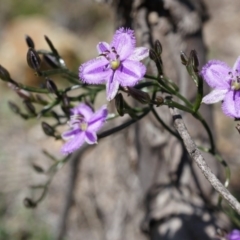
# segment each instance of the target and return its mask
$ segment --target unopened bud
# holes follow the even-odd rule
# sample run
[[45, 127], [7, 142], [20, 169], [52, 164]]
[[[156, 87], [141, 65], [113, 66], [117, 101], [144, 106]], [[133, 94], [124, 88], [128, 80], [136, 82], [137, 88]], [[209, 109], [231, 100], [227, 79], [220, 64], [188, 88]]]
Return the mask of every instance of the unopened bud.
[[55, 55], [59, 57], [59, 56], [58, 52], [49, 38], [45, 35], [44, 37], [51, 50]]
[[56, 85], [51, 79], [47, 78], [46, 81], [46, 87], [49, 91], [49, 92], [53, 93], [57, 95], [59, 95], [58, 90]]
[[4, 81], [10, 81], [11, 79], [9, 72], [1, 65], [0, 66], [0, 78]]
[[10, 108], [14, 113], [19, 114], [20, 112], [20, 110], [18, 106], [14, 103], [10, 101], [8, 101], [8, 104]]
[[196, 50], [191, 50], [190, 54], [189, 61], [191, 61], [193, 68], [195, 72], [198, 71], [199, 63], [199, 62]]
[[25, 198], [23, 202], [25, 207], [30, 208], [35, 208], [37, 205], [33, 200], [29, 198]]
[[49, 54], [44, 54], [43, 57], [46, 62], [50, 67], [54, 68], [58, 68], [59, 66], [59, 64], [57, 60], [55, 59], [57, 58]]
[[31, 68], [37, 71], [39, 70], [41, 64], [41, 60], [39, 55], [38, 54], [33, 48], [29, 48], [28, 52], [27, 53], [27, 62], [30, 68]]
[[36, 113], [35, 108], [32, 103], [28, 100], [24, 100], [23, 103], [27, 111], [31, 114], [35, 115]]
[[70, 106], [70, 102], [69, 99], [65, 93], [62, 97], [63, 106], [65, 107], [69, 107]]
[[185, 53], [181, 51], [180, 57], [181, 59], [181, 61], [183, 65], [187, 65], [188, 59]]
[[151, 59], [155, 62], [157, 62], [158, 57], [157, 56], [154, 50], [150, 49], [149, 51], [149, 55], [150, 59]]
[[117, 111], [120, 116], [123, 116], [124, 114], [124, 101], [123, 97], [121, 93], [118, 93], [115, 98], [115, 106]]
[[44, 132], [47, 136], [54, 136], [55, 131], [53, 127], [52, 127], [48, 124], [46, 122], [42, 122], [42, 124], [41, 122], [42, 128]]
[[32, 166], [34, 170], [38, 173], [44, 173], [45, 171], [44, 172], [43, 168], [38, 165], [33, 163]]
[[161, 55], [162, 51], [162, 46], [159, 40], [156, 40], [154, 46], [154, 48], [157, 54], [160, 55]]
[[27, 35], [25, 36], [25, 40], [26, 42], [28, 47], [34, 49], [35, 47], [35, 45], [31, 37]]
[[138, 89], [132, 87], [128, 87], [128, 91], [129, 95], [130, 95], [135, 99], [141, 103], [144, 104], [148, 104], [151, 100], [149, 94]]

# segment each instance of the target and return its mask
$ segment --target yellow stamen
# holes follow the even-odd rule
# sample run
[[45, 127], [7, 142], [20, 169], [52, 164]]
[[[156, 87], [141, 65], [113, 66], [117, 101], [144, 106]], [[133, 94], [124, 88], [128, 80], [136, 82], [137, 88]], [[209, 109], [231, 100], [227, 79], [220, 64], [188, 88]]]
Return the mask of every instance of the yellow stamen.
[[240, 90], [240, 83], [235, 81], [234, 81], [231, 86], [232, 86], [232, 89], [236, 90]]
[[80, 124], [80, 128], [82, 131], [86, 131], [88, 127], [88, 124], [86, 123], [82, 123]]
[[120, 61], [118, 60], [113, 60], [115, 61], [111, 61], [111, 67], [114, 71], [115, 70], [120, 66]]

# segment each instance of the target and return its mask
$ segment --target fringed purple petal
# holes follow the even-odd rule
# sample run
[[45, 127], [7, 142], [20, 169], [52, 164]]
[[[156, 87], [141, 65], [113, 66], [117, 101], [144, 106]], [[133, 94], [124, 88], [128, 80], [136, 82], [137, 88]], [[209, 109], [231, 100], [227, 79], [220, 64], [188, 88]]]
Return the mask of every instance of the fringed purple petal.
[[85, 63], [80, 66], [79, 71], [79, 76], [82, 81], [89, 84], [101, 84], [105, 82], [109, 77], [112, 74], [112, 70], [107, 66], [109, 66], [109, 62], [106, 58], [101, 56], [101, 57], [96, 58]]
[[121, 29], [117, 30], [113, 38], [113, 40], [111, 46], [114, 47], [115, 47], [116, 51], [119, 56], [121, 61], [126, 59], [127, 58], [132, 54], [135, 47], [136, 41], [134, 34], [134, 31], [129, 29], [119, 28]]
[[102, 127], [106, 120], [108, 113], [107, 106], [105, 105], [103, 106], [99, 109], [99, 110], [95, 112], [93, 116], [91, 118], [88, 124], [88, 131], [92, 132], [96, 132]]
[[140, 61], [149, 56], [149, 49], [145, 47], [139, 47], [135, 48], [132, 54], [130, 54], [132, 55], [128, 57], [128, 60], [131, 60]]
[[216, 89], [214, 90], [205, 96], [202, 100], [203, 103], [207, 104], [211, 104], [216, 103], [223, 100], [225, 96], [228, 91], [227, 89]]
[[120, 67], [116, 70], [115, 75], [121, 86], [133, 86], [137, 84], [143, 77], [146, 72], [146, 67], [141, 62], [129, 60], [125, 60]]
[[89, 121], [87, 120], [91, 119], [91, 118], [93, 114], [93, 110], [86, 104], [82, 103], [80, 104], [72, 109], [71, 108], [71, 113], [74, 115], [78, 115], [83, 116], [86, 121]]
[[100, 42], [97, 46], [97, 50], [99, 54], [101, 54], [106, 51], [108, 51], [106, 50], [110, 51], [110, 45], [108, 43], [104, 42]]
[[75, 137], [75, 136], [81, 132], [82, 131], [78, 128], [76, 128], [74, 129], [69, 130], [65, 132], [60, 136], [65, 140], [68, 140]]
[[110, 101], [115, 97], [119, 88], [119, 83], [116, 78], [115, 76], [116, 72], [115, 73], [107, 82], [106, 86], [107, 100]]
[[240, 74], [240, 57], [238, 57], [233, 67], [233, 72], [238, 71], [236, 72]]
[[97, 136], [95, 132], [91, 132], [87, 131], [85, 133], [85, 141], [89, 144], [93, 144], [97, 143]]
[[240, 92], [238, 91], [229, 91], [226, 95], [224, 99], [224, 101], [222, 105], [222, 109], [225, 115], [226, 115], [233, 118], [240, 118]]
[[211, 60], [202, 68], [201, 73], [203, 77], [210, 87], [215, 88], [224, 89], [229, 88], [229, 84], [230, 78], [229, 72], [231, 72], [231, 70], [226, 63], [216, 60]]
[[79, 148], [81, 147], [85, 140], [85, 134], [86, 133], [82, 132], [78, 134], [73, 138], [71, 139], [62, 146], [61, 152], [64, 154], [69, 154], [75, 151]]

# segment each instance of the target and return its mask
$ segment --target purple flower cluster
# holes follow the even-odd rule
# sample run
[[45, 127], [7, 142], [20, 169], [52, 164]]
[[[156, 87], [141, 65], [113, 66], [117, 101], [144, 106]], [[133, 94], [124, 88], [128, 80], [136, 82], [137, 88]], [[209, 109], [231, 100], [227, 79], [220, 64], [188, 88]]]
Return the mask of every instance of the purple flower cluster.
[[[110, 101], [115, 97], [120, 86], [126, 87], [136, 85], [143, 77], [146, 72], [146, 68], [140, 61], [149, 55], [149, 50], [144, 47], [135, 48], [136, 42], [133, 30], [121, 28], [115, 32], [111, 45], [105, 42], [101, 42], [97, 45], [97, 49], [100, 56], [83, 64], [79, 67], [79, 77], [84, 83], [93, 84], [99, 84], [106, 83], [107, 100]], [[94, 113], [88, 105], [82, 103], [78, 106], [72, 109], [71, 110], [71, 117], [69, 124], [71, 129], [62, 134], [62, 138], [67, 141], [62, 148], [62, 153], [67, 154], [71, 153], [81, 147], [84, 142], [91, 144], [97, 143], [97, 137], [96, 133], [103, 125], [106, 120], [108, 113], [106, 106], [104, 106]]]
[[236, 61], [232, 69], [225, 63], [217, 60], [212, 60], [207, 63], [202, 69], [201, 73], [203, 77], [210, 87], [214, 88], [214, 90], [203, 98], [202, 102], [208, 104], [217, 103], [215, 102], [223, 101], [222, 105], [222, 109], [225, 114], [226, 115], [233, 118], [240, 118], [240, 56]]

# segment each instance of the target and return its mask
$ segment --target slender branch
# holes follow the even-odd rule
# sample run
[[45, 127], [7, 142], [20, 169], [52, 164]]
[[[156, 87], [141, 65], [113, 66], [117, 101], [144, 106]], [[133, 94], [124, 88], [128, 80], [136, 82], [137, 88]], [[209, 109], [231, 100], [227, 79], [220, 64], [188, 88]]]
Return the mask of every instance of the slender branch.
[[211, 171], [201, 153], [192, 139], [185, 125], [181, 116], [175, 108], [170, 108], [170, 111], [172, 115], [175, 128], [181, 137], [187, 150], [187, 151], [191, 157], [196, 163], [206, 178], [217, 192], [223, 197], [236, 212], [240, 215], [240, 204], [237, 200], [223, 185], [215, 175]]

